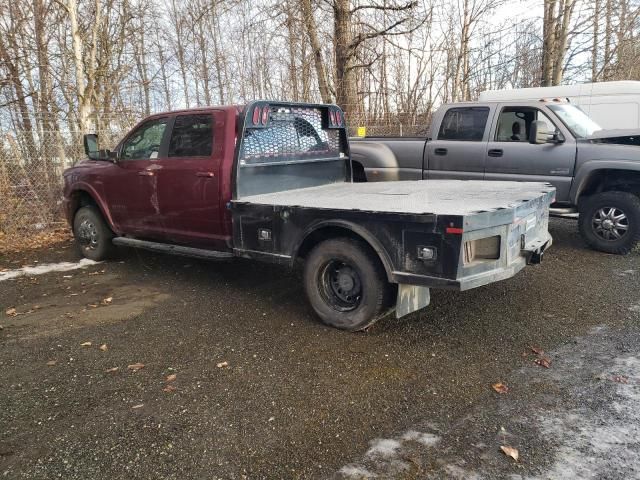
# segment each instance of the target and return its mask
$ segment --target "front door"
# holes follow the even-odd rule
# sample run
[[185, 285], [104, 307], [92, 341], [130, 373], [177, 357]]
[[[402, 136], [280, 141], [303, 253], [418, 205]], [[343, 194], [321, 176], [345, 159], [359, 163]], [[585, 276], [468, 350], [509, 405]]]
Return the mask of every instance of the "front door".
[[158, 194], [160, 209], [160, 221], [166, 240], [175, 243], [186, 243], [206, 248], [225, 248], [225, 233], [224, 212], [220, 204], [220, 169], [223, 157], [223, 142], [224, 114], [220, 111], [209, 111], [176, 116], [171, 133], [166, 157], [156, 162], [156, 173], [158, 180]]
[[[558, 202], [568, 201], [574, 170], [576, 150], [576, 144], [574, 139], [560, 122], [554, 120], [542, 110], [534, 107], [502, 106], [495, 126], [491, 132], [490, 140], [487, 145], [485, 179], [490, 180], [539, 181], [552, 183], [556, 188], [556, 197]], [[548, 130], [557, 134], [560, 143], [533, 144], [528, 142], [533, 120], [547, 124]]]
[[146, 238], [153, 238], [157, 236], [159, 212], [158, 199], [156, 193], [156, 179], [151, 168], [154, 160], [158, 157], [165, 134], [168, 118], [164, 117], [149, 120], [138, 127], [127, 136], [118, 149], [118, 162], [105, 171], [101, 178], [104, 184], [104, 189], [107, 203], [117, 230], [123, 233]]
[[485, 147], [488, 136], [488, 122], [492, 108], [486, 106], [451, 107], [444, 114], [436, 137], [427, 143], [427, 157], [428, 165], [425, 165], [425, 178], [436, 179], [484, 179]]

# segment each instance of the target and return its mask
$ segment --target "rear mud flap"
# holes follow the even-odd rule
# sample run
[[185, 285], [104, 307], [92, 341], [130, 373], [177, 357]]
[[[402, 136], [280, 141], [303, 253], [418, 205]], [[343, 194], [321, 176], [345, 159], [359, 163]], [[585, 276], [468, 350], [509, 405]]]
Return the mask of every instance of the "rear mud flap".
[[430, 302], [430, 289], [427, 287], [403, 284], [399, 284], [396, 308], [396, 318], [400, 318], [404, 316], [428, 306]]

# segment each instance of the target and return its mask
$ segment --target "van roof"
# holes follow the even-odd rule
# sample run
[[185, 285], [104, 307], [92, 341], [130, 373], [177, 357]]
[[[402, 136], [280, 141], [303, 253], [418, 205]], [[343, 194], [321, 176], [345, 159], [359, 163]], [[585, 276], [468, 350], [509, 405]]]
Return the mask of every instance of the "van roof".
[[613, 95], [635, 94], [640, 96], [640, 81], [613, 81], [609, 82], [585, 83], [580, 84], [545, 87], [527, 88], [504, 90], [490, 90], [482, 92], [479, 97], [479, 101], [498, 101], [521, 100], [538, 100], [544, 98]]

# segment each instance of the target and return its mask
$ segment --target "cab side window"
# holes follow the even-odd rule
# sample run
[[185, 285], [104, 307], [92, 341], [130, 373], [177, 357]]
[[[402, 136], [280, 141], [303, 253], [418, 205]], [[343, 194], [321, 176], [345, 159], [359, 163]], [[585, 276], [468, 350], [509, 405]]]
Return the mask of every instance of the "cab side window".
[[528, 142], [531, 129], [531, 125], [534, 120], [546, 123], [550, 133], [557, 132], [557, 128], [547, 115], [537, 108], [525, 107], [504, 107], [499, 115], [495, 137], [495, 141], [500, 142]]
[[145, 123], [132, 133], [126, 140], [123, 145], [121, 153], [121, 159], [126, 160], [151, 159], [158, 157], [159, 152], [167, 122], [166, 118], [155, 119]]
[[461, 107], [459, 108], [452, 108], [447, 111], [441, 124], [438, 134], [438, 140], [473, 141], [482, 141], [487, 122], [489, 111], [489, 107]]
[[169, 146], [168, 157], [210, 157], [212, 153], [213, 143], [213, 120], [211, 114], [196, 114], [194, 115], [185, 115], [177, 116], [172, 131]]

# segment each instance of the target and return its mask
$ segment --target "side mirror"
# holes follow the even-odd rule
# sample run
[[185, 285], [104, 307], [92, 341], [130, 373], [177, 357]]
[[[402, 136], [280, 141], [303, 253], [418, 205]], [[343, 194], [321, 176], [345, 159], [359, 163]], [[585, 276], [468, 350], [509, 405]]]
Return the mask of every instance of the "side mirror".
[[529, 143], [534, 144], [544, 144], [548, 142], [549, 136], [548, 127], [546, 122], [540, 121], [533, 121], [531, 124], [529, 138]]
[[85, 134], [83, 138], [84, 148], [86, 154], [89, 159], [94, 160], [101, 160], [116, 161], [116, 157], [115, 153], [108, 150], [102, 149], [103, 150], [98, 149], [98, 136], [95, 134]]
[[84, 148], [85, 153], [89, 159], [94, 160], [99, 160], [98, 140], [98, 136], [95, 134], [85, 134], [83, 138]]

